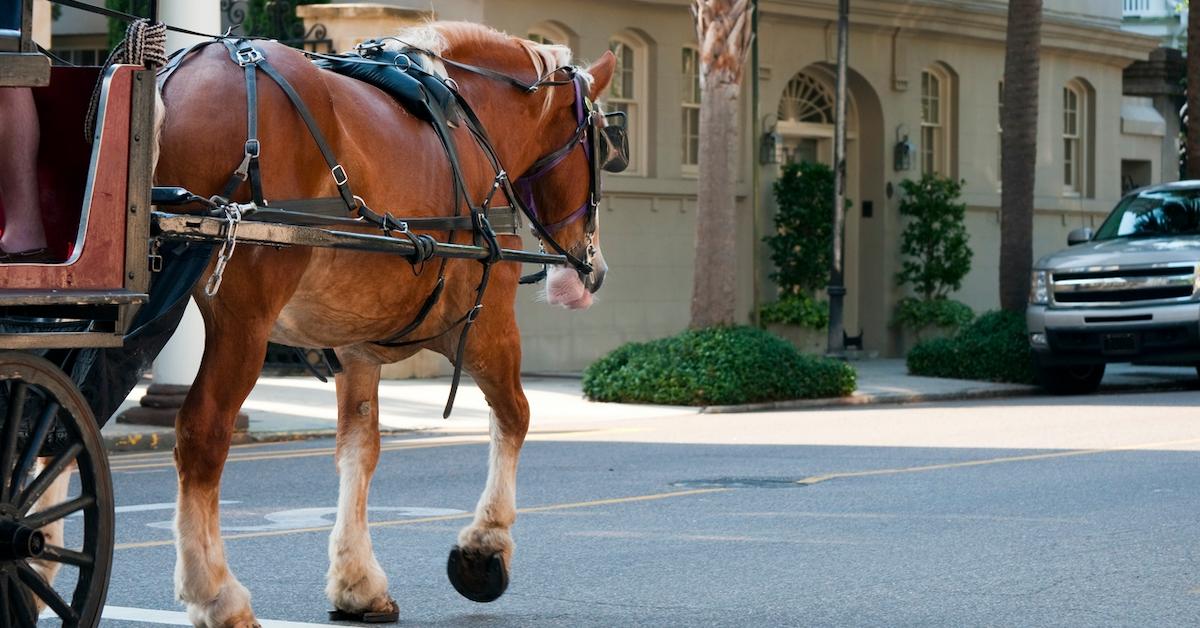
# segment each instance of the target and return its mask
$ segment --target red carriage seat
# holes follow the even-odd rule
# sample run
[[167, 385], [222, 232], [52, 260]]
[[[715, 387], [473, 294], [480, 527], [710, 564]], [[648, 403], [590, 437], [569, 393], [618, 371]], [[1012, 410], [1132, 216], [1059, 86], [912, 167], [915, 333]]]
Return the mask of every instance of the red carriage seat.
[[42, 218], [51, 250], [64, 262], [56, 264], [0, 264], [0, 289], [40, 290], [49, 289], [114, 290], [124, 288], [126, 218], [132, 79], [136, 66], [113, 66], [106, 77], [97, 114], [95, 142], [84, 141], [84, 120], [99, 68], [54, 67], [49, 86], [33, 89], [41, 130], [38, 163], [38, 175]]

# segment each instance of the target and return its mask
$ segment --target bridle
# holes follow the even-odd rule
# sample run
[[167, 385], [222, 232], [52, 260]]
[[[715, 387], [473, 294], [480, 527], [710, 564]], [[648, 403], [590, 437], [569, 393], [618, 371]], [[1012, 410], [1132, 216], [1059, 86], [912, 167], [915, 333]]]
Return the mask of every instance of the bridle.
[[521, 201], [535, 217], [541, 220], [534, 193], [534, 186], [537, 181], [549, 174], [580, 146], [589, 167], [589, 187], [587, 196], [579, 206], [564, 218], [550, 224], [545, 224], [543, 229], [550, 238], [568, 226], [584, 218], [585, 260], [589, 265], [594, 261], [595, 252], [594, 238], [598, 225], [597, 215], [601, 192], [600, 171], [622, 172], [628, 163], [628, 149], [623, 126], [607, 125], [608, 117], [625, 117], [623, 112], [605, 113], [585, 96], [585, 80], [575, 67], [558, 69], [568, 72], [574, 91], [575, 131], [563, 146], [537, 160], [514, 184]]
[[[577, 66], [560, 66], [530, 83], [496, 71], [447, 59], [431, 51], [409, 46], [411, 50], [436, 58], [445, 64], [495, 80], [508, 83], [527, 93], [534, 93], [544, 86], [554, 87], [571, 85], [574, 92], [573, 106], [576, 120], [576, 129], [564, 145], [535, 161], [521, 177], [510, 183], [506, 177], [497, 177], [497, 183], [503, 186], [510, 202], [525, 215], [543, 248], [547, 246], [565, 257], [570, 265], [583, 277], [591, 274], [596, 253], [594, 240], [598, 225], [597, 215], [601, 192], [600, 171], [621, 172], [628, 166], [628, 143], [624, 125], [608, 125], [608, 118], [625, 118], [624, 112], [606, 113], [586, 96], [588, 86], [584, 75]], [[557, 167], [575, 150], [582, 147], [589, 168], [589, 188], [587, 196], [580, 206], [563, 219], [547, 224], [538, 210], [533, 186]], [[555, 234], [581, 219], [586, 221], [584, 227], [584, 250], [582, 258], [565, 247], [555, 238]], [[561, 73], [566, 73], [566, 79], [554, 78]]]

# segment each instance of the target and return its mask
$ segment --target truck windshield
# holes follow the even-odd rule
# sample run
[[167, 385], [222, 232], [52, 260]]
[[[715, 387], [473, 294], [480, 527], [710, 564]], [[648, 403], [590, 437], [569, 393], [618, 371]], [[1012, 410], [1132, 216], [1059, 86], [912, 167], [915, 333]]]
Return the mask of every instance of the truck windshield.
[[1192, 190], [1170, 190], [1148, 191], [1123, 199], [1101, 226], [1095, 235], [1094, 240], [1108, 240], [1122, 238], [1157, 237], [1187, 235], [1200, 235], [1200, 189]]

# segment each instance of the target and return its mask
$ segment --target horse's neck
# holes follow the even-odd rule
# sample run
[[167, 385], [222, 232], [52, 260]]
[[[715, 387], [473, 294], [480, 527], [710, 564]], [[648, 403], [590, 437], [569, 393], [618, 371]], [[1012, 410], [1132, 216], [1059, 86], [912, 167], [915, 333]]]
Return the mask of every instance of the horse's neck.
[[[541, 156], [538, 152], [540, 143], [537, 139], [544, 131], [548, 107], [535, 107], [536, 114], [531, 116], [515, 108], [494, 104], [513, 102], [521, 96], [505, 91], [513, 88], [497, 83], [491, 79], [483, 79], [490, 83], [487, 90], [479, 92], [481, 96], [472, 99], [471, 105], [483, 126], [489, 140], [504, 167], [512, 179], [516, 179]], [[552, 94], [545, 97], [552, 98]]]

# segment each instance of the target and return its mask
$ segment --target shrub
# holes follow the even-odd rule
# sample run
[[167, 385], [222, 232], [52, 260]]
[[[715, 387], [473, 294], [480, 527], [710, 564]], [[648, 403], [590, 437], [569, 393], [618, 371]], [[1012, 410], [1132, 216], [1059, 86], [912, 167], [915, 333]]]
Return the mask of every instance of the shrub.
[[834, 188], [833, 169], [823, 164], [805, 162], [785, 165], [773, 187], [778, 209], [775, 219], [775, 233], [764, 238], [771, 252], [771, 259], [777, 270], [769, 276], [778, 286], [780, 295], [807, 295], [828, 285], [832, 242], [832, 212]]
[[826, 328], [828, 324], [828, 304], [823, 301], [818, 301], [804, 293], [797, 295], [785, 295], [778, 301], [763, 306], [760, 311], [759, 321], [763, 323], [770, 323], [794, 325], [820, 330]]
[[901, 252], [906, 256], [896, 280], [902, 285], [910, 283], [924, 300], [945, 299], [951, 290], [960, 290], [963, 279], [969, 271], [972, 254], [965, 225], [965, 204], [959, 202], [963, 182], [927, 173], [919, 181], [905, 180], [899, 184], [904, 194], [898, 212], [908, 220], [902, 233]]
[[961, 327], [971, 322], [974, 318], [974, 314], [970, 307], [958, 301], [947, 299], [941, 299], [923, 300], [905, 296], [898, 304], [894, 322], [898, 325], [911, 329], [919, 330], [929, 326], [953, 328]]
[[1021, 383], [1033, 383], [1034, 379], [1026, 325], [1023, 314], [1006, 311], [992, 311], [984, 314], [963, 328], [953, 338], [939, 338], [920, 343], [907, 354], [907, 367], [912, 374], [937, 377]]
[[856, 373], [853, 367], [841, 361], [801, 354], [788, 343], [760, 329], [742, 326], [689, 330], [675, 336], [643, 343], [628, 343], [589, 366], [583, 377], [583, 392], [589, 399], [601, 401], [691, 405], [728, 405], [794, 399], [844, 396], [852, 393], [856, 386]]

